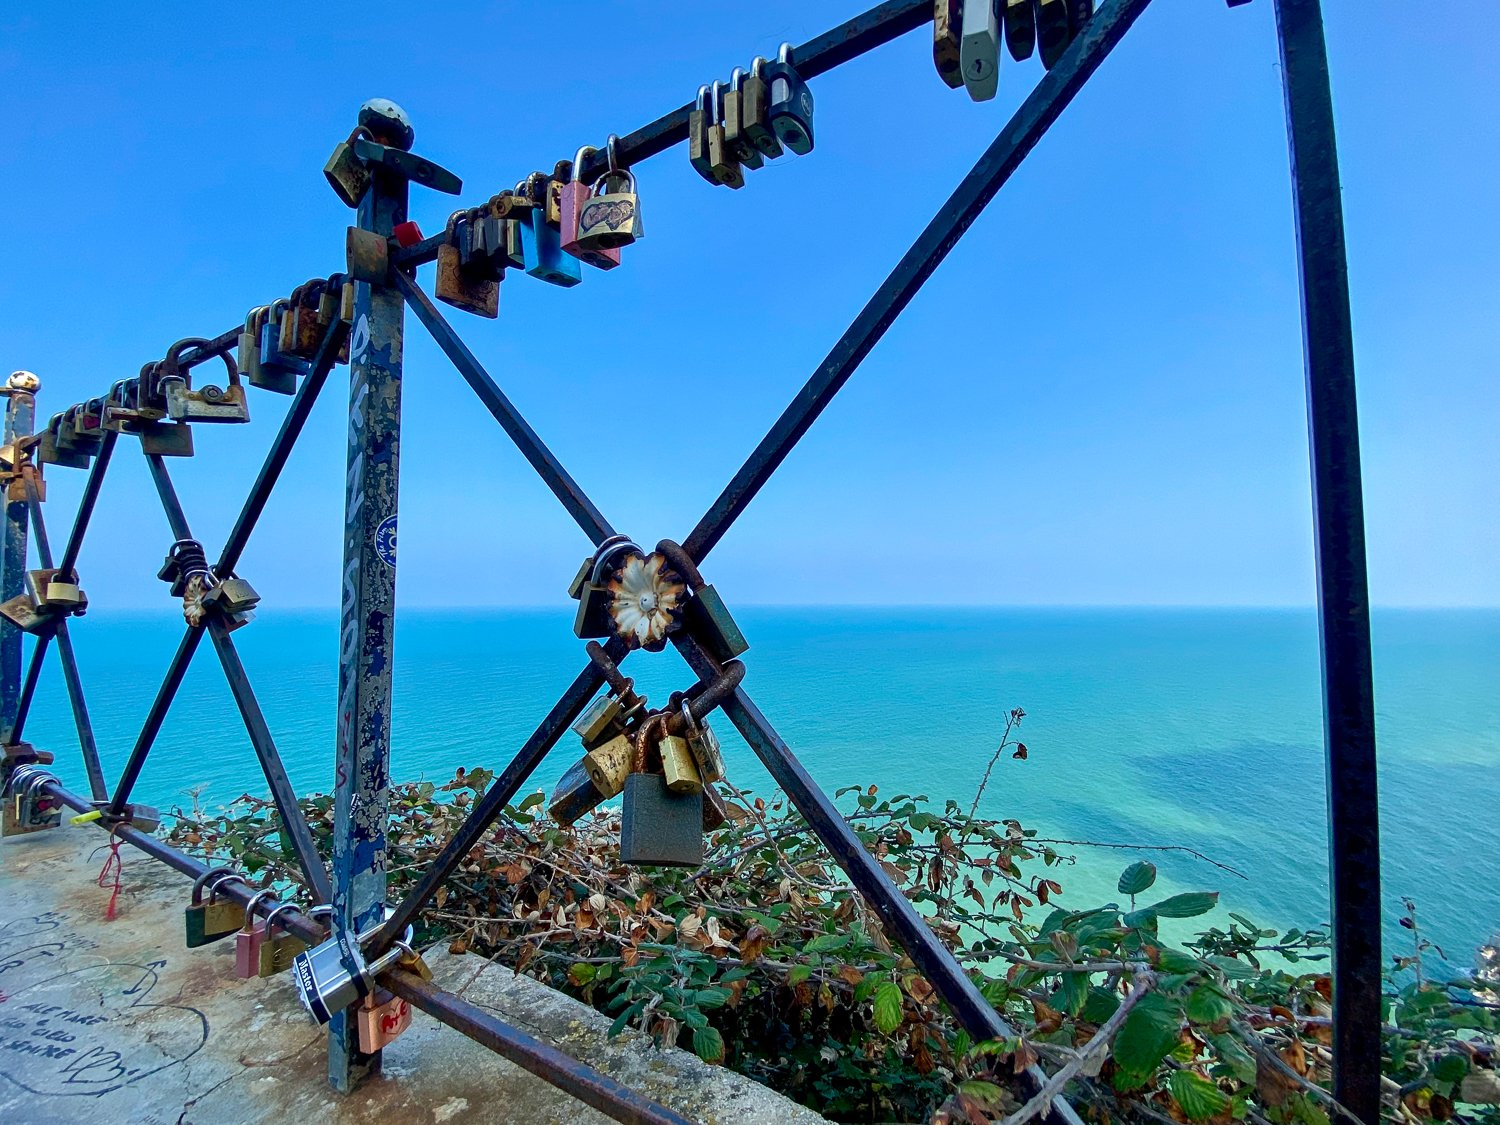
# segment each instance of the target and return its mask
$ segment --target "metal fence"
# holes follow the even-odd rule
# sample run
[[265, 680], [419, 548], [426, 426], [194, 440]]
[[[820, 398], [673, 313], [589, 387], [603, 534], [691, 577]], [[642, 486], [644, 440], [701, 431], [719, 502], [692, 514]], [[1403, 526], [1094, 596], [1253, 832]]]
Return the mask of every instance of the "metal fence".
[[[607, 680], [633, 646], [617, 635], [591, 656], [405, 899], [387, 907], [385, 865], [395, 571], [390, 547], [398, 505], [402, 334], [409, 307], [596, 548], [618, 533], [543, 443], [417, 283], [418, 266], [441, 260], [454, 232], [416, 241], [405, 227], [409, 182], [457, 192], [457, 179], [409, 152], [412, 138], [392, 106], [384, 129], [358, 131], [344, 157], [358, 222], [351, 230], [349, 272], [295, 291], [288, 312], [304, 362], [291, 364], [296, 394], [225, 545], [209, 566], [173, 488], [166, 458], [191, 451], [190, 422], [232, 418], [238, 376], [230, 353], [259, 323], [175, 345], [165, 361], [60, 414], [33, 437], [35, 382], [13, 378], [8, 394], [3, 594], [12, 609], [0, 638], [0, 718], [6, 730], [6, 772], [47, 759], [22, 741], [43, 660], [55, 648], [65, 676], [88, 782], [86, 798], [51, 778], [40, 789], [75, 811], [99, 810], [98, 824], [195, 879], [208, 869], [149, 834], [131, 792], [191, 661], [206, 633], [226, 675], [305, 883], [318, 903], [332, 903], [334, 934], [373, 933], [363, 950], [372, 959], [393, 946]], [[1335, 1096], [1367, 1123], [1379, 1117], [1380, 924], [1378, 827], [1366, 566], [1346, 259], [1326, 53], [1319, 0], [1275, 0], [1300, 259], [1324, 694], [1333, 908]], [[350, 369], [336, 805], [331, 871], [319, 855], [231, 635], [251, 595], [235, 582], [235, 568], [313, 406], [342, 351]], [[105, 782], [69, 635], [80, 550], [120, 435], [138, 436], [176, 542], [165, 577], [196, 606], [114, 789]], [[896, 318], [1150, 2], [1107, 0], [1065, 49], [898, 263], [683, 543], [658, 545], [694, 573]], [[726, 664], [710, 627], [690, 615], [669, 639], [699, 681], [694, 711], [720, 707], [964, 1028], [978, 1040], [1014, 1034], [851, 830]], [[400, 967], [381, 975], [383, 987], [620, 1121], [677, 1122], [677, 1116]], [[797, 74], [808, 80], [935, 19], [933, 0], [890, 0], [792, 51]], [[595, 184], [612, 162], [626, 168], [689, 140], [691, 104], [626, 135], [610, 153], [586, 154], [570, 172], [575, 181]], [[40, 462], [89, 468], [82, 499], [61, 557], [54, 560], [45, 525]], [[346, 1091], [380, 1062], [359, 1052], [347, 1010], [330, 1023], [329, 1076]], [[233, 377], [223, 396], [191, 389], [190, 369], [223, 358]], [[312, 917], [283, 911], [290, 932], [312, 944], [327, 935]], [[251, 898], [246, 885], [225, 883], [221, 893], [241, 905]], [[35, 639], [23, 678], [21, 619]], [[41, 571], [26, 577], [28, 529]], [[1021, 1078], [1034, 1092], [1047, 1077], [1035, 1066]], [[1075, 1123], [1078, 1115], [1059, 1098], [1051, 1115]], [[278, 905], [262, 897], [253, 908], [265, 915]]]

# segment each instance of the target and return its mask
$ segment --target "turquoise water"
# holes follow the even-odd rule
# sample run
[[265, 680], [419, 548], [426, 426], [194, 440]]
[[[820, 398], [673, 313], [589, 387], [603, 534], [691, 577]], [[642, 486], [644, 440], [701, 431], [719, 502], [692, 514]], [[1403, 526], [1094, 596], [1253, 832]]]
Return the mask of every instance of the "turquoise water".
[[[1317, 924], [1328, 916], [1316, 619], [1311, 610], [811, 610], [798, 608], [737, 611], [749, 639], [747, 688], [824, 787], [856, 783], [970, 801], [1010, 708], [1024, 707], [1028, 761], [1002, 757], [983, 799], [983, 812], [1017, 817], [1047, 837], [1192, 847], [1246, 874], [1243, 881], [1181, 852], [1156, 855], [1165, 889], [1222, 889], [1224, 906], [1283, 926]], [[1417, 899], [1425, 928], [1460, 965], [1500, 924], [1500, 851], [1495, 845], [1500, 778], [1500, 611], [1382, 611], [1374, 621], [1389, 952], [1409, 948], [1409, 934], [1393, 925], [1402, 894]], [[441, 779], [461, 765], [501, 768], [585, 660], [566, 611], [495, 611], [466, 615], [408, 610], [397, 630], [393, 776]], [[235, 636], [295, 786], [302, 792], [331, 787], [337, 616], [269, 610]], [[141, 779], [138, 796], [163, 807], [185, 803], [192, 784], [209, 806], [264, 786], [211, 647], [204, 645]], [[107, 775], [116, 777], [181, 632], [180, 621], [93, 613], [73, 630]], [[61, 677], [53, 663], [42, 682], [28, 737], [58, 751], [65, 776], [84, 788]], [[1127, 853], [1080, 848], [1078, 866], [1061, 872], [1064, 905], [1109, 899]], [[635, 655], [626, 667], [656, 702], [691, 680], [675, 654]], [[736, 784], [770, 789], [754, 755], [720, 723]], [[534, 779], [547, 788], [578, 755], [570, 735]]]

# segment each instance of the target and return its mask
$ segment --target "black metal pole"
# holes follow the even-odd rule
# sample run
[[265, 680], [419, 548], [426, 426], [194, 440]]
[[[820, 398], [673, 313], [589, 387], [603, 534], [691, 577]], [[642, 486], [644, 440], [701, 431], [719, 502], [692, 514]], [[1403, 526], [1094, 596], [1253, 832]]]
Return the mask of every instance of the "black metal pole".
[[44, 660], [53, 635], [52, 630], [36, 634], [25, 676], [17, 698], [15, 717], [6, 738], [7, 744], [15, 744], [21, 740]]
[[1307, 399], [1319, 598], [1330, 833], [1333, 925], [1334, 1097], [1368, 1125], [1380, 1120], [1381, 925], [1379, 812], [1369, 608], [1356, 393], [1346, 255], [1331, 90], [1319, 0], [1275, 0], [1289, 136], [1302, 296]]
[[65, 579], [73, 574], [94, 509], [119, 436], [116, 431], [105, 431], [88, 476], [78, 510], [62, 558], [58, 564], [59, 572]]
[[942, 261], [1147, 6], [1150, 0], [1114, 0], [1105, 4], [1034, 89], [885, 280], [682, 545], [698, 563], [711, 551]]
[[136, 782], [189, 666], [203, 635], [200, 629], [188, 626], [170, 663], [163, 681], [155, 697], [111, 797], [110, 814], [116, 818], [124, 813]]
[[215, 575], [224, 579], [234, 570], [276, 484], [349, 332], [349, 325], [336, 318], [330, 325], [306, 375], [295, 395], [214, 568]]
[[396, 283], [414, 313], [535, 470], [595, 545], [614, 534], [614, 529], [513, 405], [449, 324], [423, 290], [405, 273], [398, 270], [394, 274]]

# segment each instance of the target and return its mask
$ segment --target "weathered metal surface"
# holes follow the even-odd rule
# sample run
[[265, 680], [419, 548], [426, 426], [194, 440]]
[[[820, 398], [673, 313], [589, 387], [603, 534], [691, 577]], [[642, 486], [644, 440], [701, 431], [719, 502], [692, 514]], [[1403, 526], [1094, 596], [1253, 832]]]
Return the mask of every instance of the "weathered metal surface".
[[[22, 593], [27, 554], [28, 509], [24, 498], [8, 498], [5, 504], [5, 521], [0, 549], [0, 601], [6, 601]], [[9, 622], [0, 623], [0, 731], [10, 732], [15, 726], [21, 691], [22, 631]], [[4, 443], [13, 450], [18, 439], [30, 436], [33, 432], [35, 415], [35, 391], [22, 389], [17, 384], [39, 383], [34, 375], [29, 382], [15, 378], [30, 373], [18, 372], [11, 377], [4, 424]]]
[[1381, 916], [1379, 824], [1369, 606], [1356, 393], [1345, 240], [1329, 75], [1319, 0], [1275, 0], [1289, 136], [1304, 325], [1305, 367], [1320, 617], [1333, 924], [1334, 1094], [1358, 1118], [1372, 1124], [1380, 1119]]
[[[338, 701], [333, 886], [336, 927], [359, 934], [378, 922], [385, 906], [392, 669], [395, 595], [404, 301], [399, 290], [381, 284], [358, 282], [351, 348]], [[357, 210], [359, 228], [385, 237], [407, 219], [408, 180], [378, 166]], [[380, 1066], [379, 1055], [359, 1052], [352, 1012], [340, 1012], [329, 1025], [329, 1079], [336, 1089], [347, 1091]]]

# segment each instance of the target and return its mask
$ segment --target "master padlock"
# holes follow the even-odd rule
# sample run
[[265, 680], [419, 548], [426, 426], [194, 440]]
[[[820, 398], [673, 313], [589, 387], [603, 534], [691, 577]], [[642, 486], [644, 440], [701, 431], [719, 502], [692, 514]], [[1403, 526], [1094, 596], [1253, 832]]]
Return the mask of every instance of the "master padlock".
[[770, 92], [768, 115], [770, 125], [780, 143], [796, 155], [804, 155], [812, 151], [814, 144], [813, 123], [814, 103], [811, 91], [792, 66], [792, 49], [790, 43], [782, 43], [777, 61], [768, 65], [765, 72]]
[[972, 0], [962, 5], [960, 59], [963, 82], [970, 97], [975, 101], [985, 101], [994, 98], [997, 90], [999, 62], [999, 27], [992, 0]]
[[297, 954], [293, 961], [293, 975], [301, 1002], [317, 1025], [326, 1024], [334, 1014], [361, 1000], [375, 988], [375, 978], [403, 958], [416, 956], [409, 944], [413, 930], [408, 926], [404, 937], [373, 963], [366, 963], [361, 948], [385, 924], [382, 920], [363, 933], [352, 936], [348, 930], [336, 929], [334, 935], [312, 949]]

